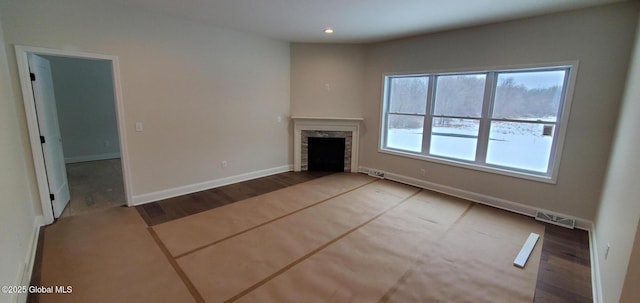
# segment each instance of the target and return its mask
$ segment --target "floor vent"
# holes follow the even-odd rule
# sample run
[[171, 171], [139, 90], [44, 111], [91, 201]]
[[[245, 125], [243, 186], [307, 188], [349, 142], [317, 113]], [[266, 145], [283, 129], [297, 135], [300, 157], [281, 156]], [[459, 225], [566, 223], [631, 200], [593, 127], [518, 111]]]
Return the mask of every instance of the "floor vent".
[[572, 229], [575, 227], [575, 219], [568, 218], [561, 216], [549, 213], [538, 211], [537, 211], [535, 219], [537, 220], [564, 227]]
[[383, 179], [385, 178], [385, 173], [383, 171], [373, 170], [369, 170], [368, 175], [371, 176]]

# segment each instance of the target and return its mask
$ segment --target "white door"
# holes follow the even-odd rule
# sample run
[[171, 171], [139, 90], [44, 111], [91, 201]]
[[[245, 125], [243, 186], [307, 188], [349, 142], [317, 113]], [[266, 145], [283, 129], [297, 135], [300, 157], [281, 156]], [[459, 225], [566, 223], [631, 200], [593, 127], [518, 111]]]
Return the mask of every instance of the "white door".
[[70, 199], [70, 195], [63, 152], [61, 135], [59, 127], [56, 104], [50, 65], [48, 60], [38, 55], [29, 54], [29, 67], [32, 74], [32, 86], [37, 114], [38, 125], [40, 133], [44, 158], [48, 183], [52, 201], [52, 207], [55, 219], [59, 217]]

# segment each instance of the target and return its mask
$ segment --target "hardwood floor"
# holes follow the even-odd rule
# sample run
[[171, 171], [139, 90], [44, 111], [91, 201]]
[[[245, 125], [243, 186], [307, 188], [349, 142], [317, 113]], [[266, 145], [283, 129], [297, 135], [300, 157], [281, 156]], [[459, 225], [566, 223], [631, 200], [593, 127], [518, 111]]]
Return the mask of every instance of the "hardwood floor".
[[573, 229], [573, 230], [545, 223], [545, 233], [540, 264], [537, 281], [534, 302], [593, 302], [592, 297], [589, 239], [589, 233], [583, 230]]
[[[572, 230], [545, 223], [545, 233], [542, 245], [542, 252], [535, 293], [534, 302], [592, 302], [589, 239], [588, 232], [576, 229]], [[255, 196], [331, 174], [324, 172], [288, 172], [187, 195], [135, 207], [149, 227]], [[38, 285], [40, 266], [39, 260], [42, 256], [42, 242], [46, 230], [42, 230], [39, 240], [32, 285]], [[37, 302], [37, 296], [29, 295], [29, 302]]]

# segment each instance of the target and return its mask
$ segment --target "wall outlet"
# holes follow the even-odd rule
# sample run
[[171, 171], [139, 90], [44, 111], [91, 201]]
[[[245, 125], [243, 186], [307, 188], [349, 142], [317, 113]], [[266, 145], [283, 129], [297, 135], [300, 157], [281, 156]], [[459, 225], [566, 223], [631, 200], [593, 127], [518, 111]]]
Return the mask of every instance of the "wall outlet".
[[426, 175], [426, 170], [423, 168], [421, 168], [419, 174], [420, 172], [420, 176], [425, 177]]
[[16, 241], [18, 245], [19, 248], [22, 248], [23, 246], [23, 242], [22, 237], [20, 233], [16, 233]]
[[228, 166], [228, 162], [225, 160], [224, 159], [221, 163], [221, 167], [223, 168], [227, 168]]

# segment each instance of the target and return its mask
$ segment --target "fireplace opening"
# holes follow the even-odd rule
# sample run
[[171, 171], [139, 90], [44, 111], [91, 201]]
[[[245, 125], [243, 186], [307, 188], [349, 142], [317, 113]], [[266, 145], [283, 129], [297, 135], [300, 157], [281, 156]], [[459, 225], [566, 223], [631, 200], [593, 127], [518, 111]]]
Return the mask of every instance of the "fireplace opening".
[[344, 172], [345, 144], [345, 138], [312, 137], [308, 137], [308, 170], [313, 171], [333, 171]]

